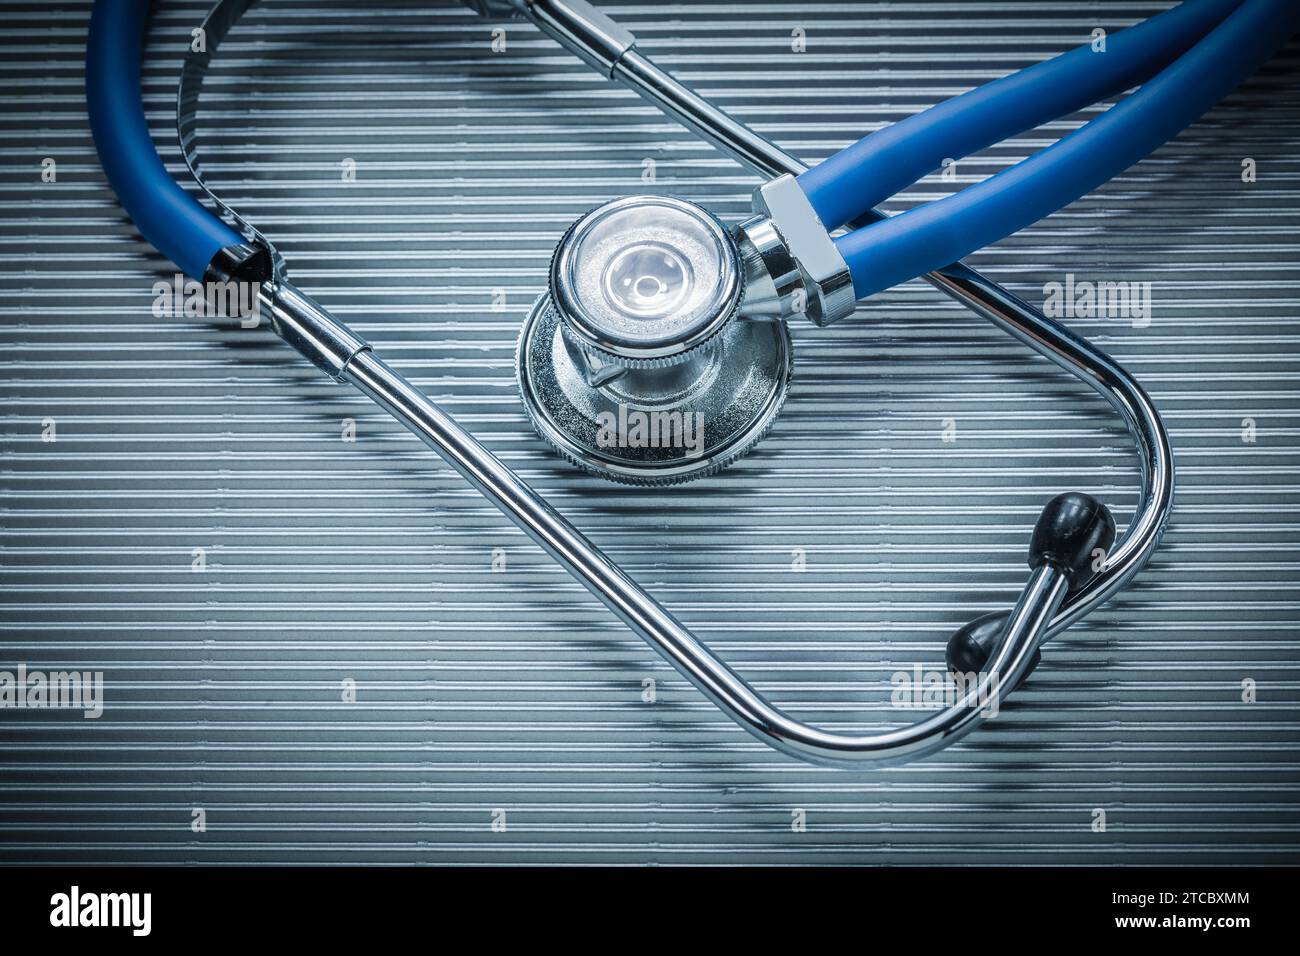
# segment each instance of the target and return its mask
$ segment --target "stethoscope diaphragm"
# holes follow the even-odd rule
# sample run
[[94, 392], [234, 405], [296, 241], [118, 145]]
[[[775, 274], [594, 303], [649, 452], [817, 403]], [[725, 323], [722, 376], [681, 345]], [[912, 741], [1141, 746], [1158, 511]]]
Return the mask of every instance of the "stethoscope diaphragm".
[[783, 404], [790, 382], [792, 353], [789, 329], [780, 319], [748, 320], [740, 317], [745, 277], [736, 240], [718, 220], [699, 206], [676, 198], [641, 196], [615, 200], [584, 215], [566, 233], [553, 256], [549, 289], [533, 306], [520, 335], [516, 369], [525, 407], [536, 431], [573, 464], [605, 478], [633, 484], [672, 484], [712, 474], [744, 455], [767, 432]]

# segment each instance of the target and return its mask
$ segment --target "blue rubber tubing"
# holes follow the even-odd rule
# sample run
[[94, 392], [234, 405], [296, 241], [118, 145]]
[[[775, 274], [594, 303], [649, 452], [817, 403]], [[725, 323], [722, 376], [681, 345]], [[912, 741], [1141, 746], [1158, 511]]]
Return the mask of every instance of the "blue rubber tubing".
[[1300, 28], [1300, 3], [1295, 0], [1248, 0], [1178, 60], [1133, 94], [1072, 134], [1005, 171], [953, 195], [859, 229], [835, 241], [849, 267], [859, 299], [942, 267], [1055, 212], [1116, 176], [1193, 123], [1258, 68]]
[[1086, 45], [984, 85], [864, 137], [797, 178], [825, 227], [835, 230], [941, 166], [944, 160], [961, 158], [1010, 137], [1119, 94], [1150, 79], [1185, 52], [1236, 9], [1242, 0], [1187, 0], [1181, 5], [1107, 38], [1104, 53]]
[[191, 278], [202, 280], [209, 263], [218, 250], [243, 241], [242, 237], [184, 191], [167, 172], [149, 134], [142, 103], [141, 61], [149, 8], [148, 0], [96, 0], [91, 16], [86, 59], [86, 96], [91, 130], [102, 167], [123, 208], [146, 239]]

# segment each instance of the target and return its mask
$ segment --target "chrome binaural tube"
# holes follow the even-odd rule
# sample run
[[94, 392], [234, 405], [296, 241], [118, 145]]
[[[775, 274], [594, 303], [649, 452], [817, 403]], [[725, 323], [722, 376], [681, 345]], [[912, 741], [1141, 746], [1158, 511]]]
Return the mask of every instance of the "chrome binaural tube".
[[974, 728], [983, 715], [996, 713], [1005, 693], [1016, 686], [1029, 669], [1035, 651], [1066, 596], [1069, 580], [1054, 564], [1037, 567], [1010, 618], [1004, 635], [977, 679], [947, 708], [909, 727], [865, 735], [836, 734], [800, 722], [770, 703], [447, 413], [374, 354], [367, 343], [353, 335], [318, 304], [288, 282], [264, 284], [260, 301], [270, 310], [276, 332], [329, 375], [354, 386], [420, 438], [725, 713], [750, 734], [782, 752], [819, 764], [875, 766], [907, 761], [943, 748]]
[[844, 735], [821, 730], [790, 717], [763, 697], [477, 440], [421, 392], [371, 352], [364, 350], [352, 354], [341, 376], [417, 435], [696, 687], [746, 731], [776, 749], [814, 763], [876, 766], [902, 762], [939, 750], [975, 728], [982, 716], [996, 713], [1002, 696], [1022, 679], [1046, 627], [1064, 599], [1069, 580], [1049, 564], [1034, 571], [996, 651], [980, 675], [951, 706], [911, 726], [869, 735]]

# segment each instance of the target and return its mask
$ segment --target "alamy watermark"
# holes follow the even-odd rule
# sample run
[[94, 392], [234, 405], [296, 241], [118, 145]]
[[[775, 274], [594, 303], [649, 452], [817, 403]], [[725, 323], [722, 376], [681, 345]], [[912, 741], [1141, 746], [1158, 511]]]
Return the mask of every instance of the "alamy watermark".
[[[900, 670], [891, 675], [891, 706], [901, 709], [918, 710], [937, 710], [955, 705], [965, 700], [968, 694], [974, 694], [974, 703], [984, 718], [994, 718], [998, 715], [1001, 681], [996, 671], [985, 675], [974, 672], [959, 674], [943, 670], [926, 670], [918, 662], [910, 671]], [[988, 679], [981, 684], [981, 677]]]
[[1134, 328], [1146, 328], [1151, 324], [1152, 308], [1152, 282], [1144, 281], [1077, 280], [1073, 273], [1067, 273], [1064, 282], [1053, 281], [1044, 284], [1042, 312], [1049, 318], [1104, 318], [1129, 320]]
[[259, 296], [260, 284], [256, 282], [234, 281], [214, 281], [198, 282], [177, 272], [171, 282], [159, 281], [152, 286], [153, 301], [152, 311], [155, 318], [239, 318], [241, 327], [248, 329], [255, 328], [260, 324], [261, 303]]
[[658, 448], [681, 449], [691, 458], [699, 458], [704, 452], [704, 413], [678, 410], [668, 411], [657, 410], [645, 411], [631, 409], [620, 403], [617, 413], [603, 410], [596, 417], [596, 443], [599, 448]]
[[50, 897], [50, 926], [57, 928], [95, 928], [114, 927], [129, 928], [135, 937], [150, 936], [151, 926], [152, 893], [146, 892], [85, 892], [77, 885], [72, 885], [67, 893], [56, 893]]
[[103, 714], [103, 671], [46, 671], [28, 670], [25, 664], [18, 664], [16, 671], [0, 670], [0, 709], [81, 709], [85, 719], [97, 719]]

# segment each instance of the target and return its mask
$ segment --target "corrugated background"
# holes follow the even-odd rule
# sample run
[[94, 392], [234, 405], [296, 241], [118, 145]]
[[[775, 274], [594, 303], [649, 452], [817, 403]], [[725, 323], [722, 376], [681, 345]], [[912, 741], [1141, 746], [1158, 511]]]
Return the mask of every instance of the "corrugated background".
[[[1300, 589], [1297, 585], [1300, 159], [1296, 44], [1196, 127], [1098, 193], [971, 261], [1034, 302], [1064, 276], [1153, 282], [1150, 327], [1104, 318], [1072, 321], [1136, 372], [1168, 418], [1180, 464], [1177, 512], [1158, 558], [1120, 599], [1051, 645], [1044, 665], [1004, 714], [956, 749], [904, 768], [862, 773], [807, 768], [745, 737], [415, 440], [347, 389], [330, 385], [266, 331], [150, 314], [153, 284], [174, 270], [140, 240], [103, 183], [84, 118], [82, 58], [87, 7], [5, 2], [0, 10], [0, 390], [0, 668], [104, 670], [107, 704], [98, 722], [64, 711], [0, 710], [0, 861], [771, 863], [1294, 863], [1300, 835]], [[590, 205], [650, 189], [682, 195], [738, 219], [756, 179], [517, 22], [494, 54], [492, 26], [451, 4], [298, 2], [255, 8], [222, 48], [207, 88], [204, 155], [217, 191], [279, 241], [294, 277], [469, 427], [760, 687], [800, 716], [843, 729], [884, 727], [914, 716], [890, 707], [889, 675], [916, 662], [938, 668], [947, 634], [970, 616], [1009, 604], [1023, 579], [1026, 535], [1044, 500], [1067, 488], [1099, 493], [1127, 519], [1137, 479], [1129, 441], [1099, 400], [920, 282], [878, 297], [833, 330], [796, 327], [797, 376], [783, 419], [751, 458], [710, 481], [648, 493], [581, 476], [552, 456], [526, 426], [512, 371], [514, 339], [559, 232]], [[799, 156], [815, 161], [869, 129], [1161, 9], [1161, 3], [608, 3], [662, 64]], [[172, 104], [180, 58], [204, 5], [165, 2], [154, 23], [145, 81], [150, 120], [179, 173]], [[1076, 125], [1076, 116], [960, 163], [957, 183], [930, 178], [889, 208], [929, 199], [1001, 169]], [[40, 182], [43, 158], [57, 161], [57, 183]], [[1242, 183], [1242, 158], [1257, 161], [1258, 182]], [[191, 831], [193, 809], [206, 810], [207, 832]]]

